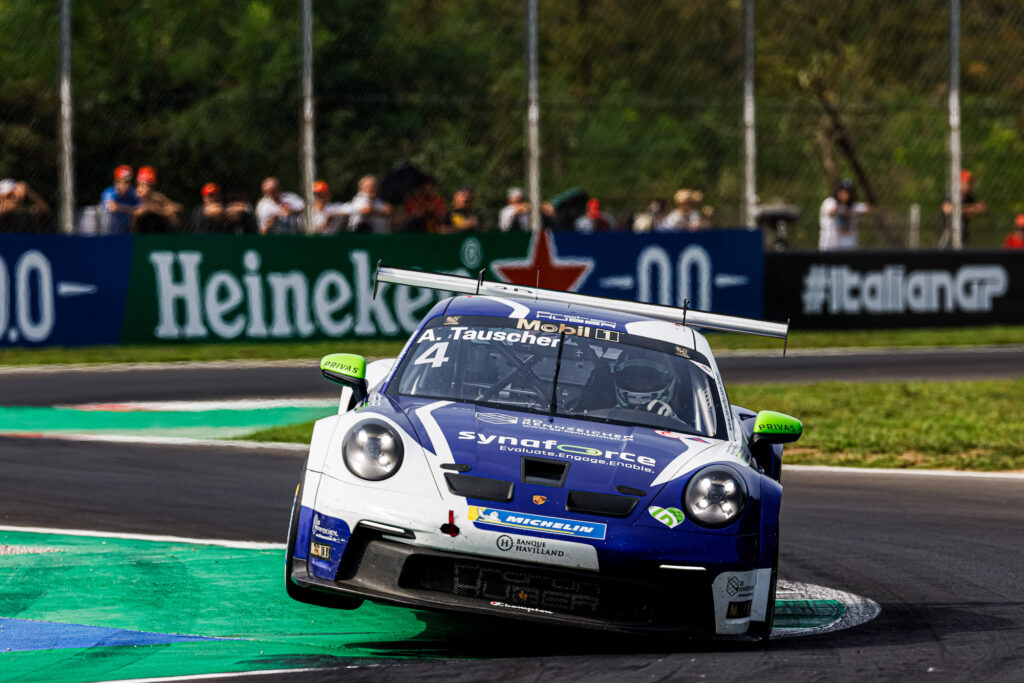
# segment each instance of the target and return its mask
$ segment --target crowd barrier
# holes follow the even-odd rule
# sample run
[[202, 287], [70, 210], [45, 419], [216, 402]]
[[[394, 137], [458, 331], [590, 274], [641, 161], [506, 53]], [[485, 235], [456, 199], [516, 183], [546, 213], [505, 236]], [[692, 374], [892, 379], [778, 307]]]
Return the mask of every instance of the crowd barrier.
[[0, 346], [65, 346], [172, 342], [263, 341], [405, 337], [443, 293], [413, 287], [384, 285], [373, 298], [373, 272], [379, 260], [388, 265], [476, 276], [482, 268], [486, 278], [605, 296], [680, 306], [688, 299], [690, 307], [746, 317], [762, 317], [764, 263], [760, 231], [718, 230], [684, 234], [665, 234], [487, 233], [476, 235], [348, 235], [333, 237], [274, 237], [195, 235], [72, 237], [52, 235], [0, 235]]

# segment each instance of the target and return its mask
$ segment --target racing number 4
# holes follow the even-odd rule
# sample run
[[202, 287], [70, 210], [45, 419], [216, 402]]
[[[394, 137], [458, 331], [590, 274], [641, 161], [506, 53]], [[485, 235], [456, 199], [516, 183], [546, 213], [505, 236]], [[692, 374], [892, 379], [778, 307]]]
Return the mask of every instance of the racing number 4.
[[428, 350], [414, 360], [414, 365], [430, 364], [432, 368], [439, 368], [450, 359], [446, 355], [449, 342], [437, 342], [427, 349]]

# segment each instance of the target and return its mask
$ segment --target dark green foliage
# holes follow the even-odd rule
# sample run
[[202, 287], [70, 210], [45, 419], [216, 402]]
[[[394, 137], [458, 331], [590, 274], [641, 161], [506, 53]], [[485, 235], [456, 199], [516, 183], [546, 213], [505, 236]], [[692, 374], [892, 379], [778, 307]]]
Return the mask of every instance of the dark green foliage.
[[[164, 192], [190, 205], [206, 180], [256, 199], [261, 178], [278, 174], [287, 189], [298, 191], [301, 94], [299, 4], [296, 0], [202, 0], [170, 4], [151, 0], [73, 0], [73, 83], [75, 110], [76, 190], [79, 205], [95, 202], [118, 163], [156, 165]], [[540, 3], [542, 182], [546, 198], [575, 185], [601, 198], [614, 214], [635, 211], [683, 186], [702, 189], [720, 225], [737, 224], [742, 197], [742, 50], [739, 0], [562, 0]], [[922, 206], [922, 246], [934, 245], [946, 183], [947, 6], [933, 0], [802, 2], [758, 3], [756, 36], [758, 184], [761, 200], [795, 202], [805, 214], [792, 239], [798, 247], [816, 244], [818, 206], [840, 176], [855, 175], [881, 208], [881, 219], [866, 220], [862, 242], [869, 246], [903, 243], [910, 203]], [[444, 194], [467, 182], [476, 186], [479, 206], [494, 211], [503, 203], [506, 187], [524, 183], [525, 43], [522, 0], [322, 0], [314, 3], [317, 174], [330, 182], [336, 198], [349, 195], [364, 172], [382, 173], [405, 159], [437, 174]], [[1009, 0], [964, 3], [962, 60], [964, 165], [974, 170], [991, 213], [974, 223], [975, 245], [997, 245], [1023, 206], [1022, 183], [1024, 75], [1017, 56], [1024, 53], [1024, 9]], [[37, 0], [2, 0], [0, 9], [0, 176], [25, 179], [55, 203], [57, 193], [57, 7]]]

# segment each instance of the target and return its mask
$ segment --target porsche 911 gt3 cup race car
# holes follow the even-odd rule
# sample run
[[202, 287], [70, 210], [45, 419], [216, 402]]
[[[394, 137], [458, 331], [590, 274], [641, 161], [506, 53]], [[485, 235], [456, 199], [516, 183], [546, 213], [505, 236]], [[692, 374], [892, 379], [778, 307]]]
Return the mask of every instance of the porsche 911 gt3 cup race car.
[[343, 386], [338, 414], [317, 421], [293, 507], [287, 546], [286, 586], [290, 596], [303, 602], [352, 609], [367, 599], [414, 607], [480, 613], [623, 632], [704, 635], [752, 639], [767, 639], [772, 625], [778, 551], [782, 443], [798, 440], [803, 425], [792, 417], [769, 411], [756, 413], [730, 404], [709, 344], [695, 326], [786, 338], [787, 325], [681, 309], [392, 268], [378, 268], [377, 281], [463, 293], [434, 305], [397, 358], [372, 362], [351, 353], [326, 356], [320, 364], [324, 376]]

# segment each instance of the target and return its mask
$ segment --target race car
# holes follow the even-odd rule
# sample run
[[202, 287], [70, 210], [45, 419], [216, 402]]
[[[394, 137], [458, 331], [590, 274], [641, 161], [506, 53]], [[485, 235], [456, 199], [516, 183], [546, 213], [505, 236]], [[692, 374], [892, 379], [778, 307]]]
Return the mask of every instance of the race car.
[[641, 303], [378, 266], [377, 281], [456, 293], [433, 306], [396, 358], [371, 362], [355, 354], [333, 354], [321, 360], [322, 375], [342, 386], [338, 414], [317, 421], [292, 510], [287, 545], [286, 588], [291, 598], [307, 603], [354, 610], [366, 599], [411, 607], [474, 613], [621, 632], [764, 640], [771, 634], [777, 577], [782, 444], [799, 439], [803, 425], [794, 418], [772, 411], [755, 412], [731, 405], [709, 344], [697, 327], [786, 338], [789, 325]]

